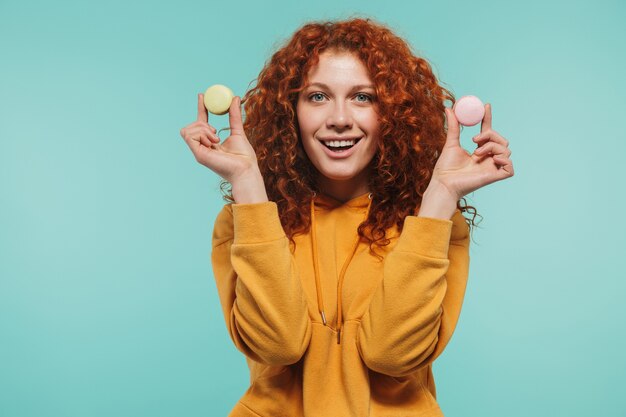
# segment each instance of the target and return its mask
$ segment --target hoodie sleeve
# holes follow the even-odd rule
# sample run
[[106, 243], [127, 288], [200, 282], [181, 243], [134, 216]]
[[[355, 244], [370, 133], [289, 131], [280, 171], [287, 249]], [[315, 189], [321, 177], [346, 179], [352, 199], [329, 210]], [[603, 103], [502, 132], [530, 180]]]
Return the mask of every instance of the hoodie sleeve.
[[469, 267], [469, 227], [458, 209], [450, 220], [408, 216], [396, 246], [386, 257], [383, 268], [384, 274], [381, 284], [374, 294], [368, 310], [362, 319], [357, 336], [357, 345], [364, 363], [374, 371], [396, 377], [405, 376], [434, 361], [442, 352], [451, 338], [459, 317], [467, 283]]
[[272, 365], [287, 365], [297, 362], [307, 349], [311, 335], [311, 325], [297, 267], [290, 250], [289, 242], [280, 223], [276, 202], [248, 204], [227, 204], [217, 216], [213, 233], [211, 259], [218, 292], [228, 332], [237, 349], [253, 360]]

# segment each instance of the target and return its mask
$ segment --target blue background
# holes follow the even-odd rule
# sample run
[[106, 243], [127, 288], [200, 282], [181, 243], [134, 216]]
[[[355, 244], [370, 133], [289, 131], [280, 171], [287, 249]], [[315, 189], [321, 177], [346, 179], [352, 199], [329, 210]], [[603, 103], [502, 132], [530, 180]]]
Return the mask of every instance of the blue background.
[[[82, 416], [225, 416], [249, 385], [246, 362], [227, 337], [209, 259], [213, 222], [222, 205], [218, 176], [196, 162], [178, 131], [196, 119], [197, 94], [216, 82], [228, 85], [241, 96], [271, 54], [295, 29], [308, 20], [368, 15], [392, 27], [432, 64], [439, 79], [459, 97], [472, 93], [493, 105], [493, 128], [510, 141], [516, 176], [479, 190], [467, 198], [485, 218], [474, 234], [470, 281], [458, 328], [447, 350], [435, 364], [438, 399], [446, 416], [625, 416], [626, 231], [623, 181], [618, 177], [626, 150], [624, 127], [626, 83], [626, 4], [622, 1], [357, 1], [317, 0], [313, 2], [209, 1], [148, 2], [22, 1], [0, 0], [0, 417]], [[463, 130], [461, 143], [472, 150], [471, 137], [480, 130], [477, 125]], [[227, 115], [209, 119], [219, 128], [227, 126]]]

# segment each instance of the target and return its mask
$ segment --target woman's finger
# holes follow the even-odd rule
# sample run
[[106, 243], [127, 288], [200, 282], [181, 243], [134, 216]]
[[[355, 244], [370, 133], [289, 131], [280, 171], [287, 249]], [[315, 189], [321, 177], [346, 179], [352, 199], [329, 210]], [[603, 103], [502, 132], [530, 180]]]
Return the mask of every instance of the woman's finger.
[[511, 151], [507, 147], [495, 142], [488, 142], [475, 150], [474, 153], [478, 155], [487, 155], [491, 153], [495, 155], [503, 155], [507, 157], [511, 155]]
[[460, 129], [458, 121], [453, 111], [449, 108], [445, 108], [444, 111], [446, 116], [447, 126], [447, 134], [445, 146], [447, 147], [454, 146], [460, 146]]
[[196, 155], [199, 151], [199, 147], [200, 149], [201, 143], [199, 137], [198, 138], [194, 138], [188, 135], [183, 135], [185, 136], [182, 136], [184, 140], [196, 158], [198, 157]]
[[481, 126], [481, 133], [492, 129], [492, 120], [491, 105], [486, 103], [485, 108], [485, 114], [482, 121]]
[[204, 105], [204, 96], [201, 92], [198, 95], [198, 106], [197, 121], [208, 123], [208, 112], [205, 106]]
[[499, 179], [502, 179], [510, 177], [514, 175], [514, 170], [512, 160], [508, 158], [497, 155], [493, 157], [494, 161], [499, 165], [498, 173]]
[[204, 165], [206, 161], [210, 156], [210, 153], [214, 151], [219, 148], [218, 144], [214, 143], [204, 136], [199, 136], [192, 138], [184, 138], [187, 144], [195, 158], [197, 162], [198, 162]]
[[201, 123], [192, 125], [192, 127], [186, 128], [181, 131], [182, 136], [192, 140], [199, 141], [201, 137], [206, 137], [210, 139], [213, 143], [219, 143], [220, 139], [214, 131], [214, 129], [211, 129], [209, 125]]
[[507, 140], [495, 131], [491, 130], [490, 131], [482, 132], [471, 139], [480, 146], [480, 142], [484, 142], [490, 140], [501, 144], [508, 147], [509, 143]]
[[214, 145], [216, 145], [215, 142], [204, 136], [200, 138], [200, 144], [208, 148], [213, 149]]
[[232, 135], [244, 135], [243, 123], [242, 119], [241, 110], [241, 105], [240, 107], [241, 100], [239, 96], [237, 96], [232, 100], [229, 112], [229, 119], [230, 131]]
[[217, 134], [215, 129], [211, 129], [210, 126], [203, 126], [201, 130], [202, 133], [213, 142], [217, 143], [221, 142]]

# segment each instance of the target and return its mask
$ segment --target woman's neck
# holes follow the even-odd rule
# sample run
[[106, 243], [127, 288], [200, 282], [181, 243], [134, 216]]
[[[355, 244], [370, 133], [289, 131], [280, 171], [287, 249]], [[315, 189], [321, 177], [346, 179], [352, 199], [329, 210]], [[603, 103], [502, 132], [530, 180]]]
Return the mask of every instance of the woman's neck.
[[354, 178], [344, 181], [331, 180], [326, 178], [318, 179], [318, 188], [320, 192], [341, 202], [346, 202], [369, 192], [367, 177], [365, 177], [365, 180], [360, 180]]

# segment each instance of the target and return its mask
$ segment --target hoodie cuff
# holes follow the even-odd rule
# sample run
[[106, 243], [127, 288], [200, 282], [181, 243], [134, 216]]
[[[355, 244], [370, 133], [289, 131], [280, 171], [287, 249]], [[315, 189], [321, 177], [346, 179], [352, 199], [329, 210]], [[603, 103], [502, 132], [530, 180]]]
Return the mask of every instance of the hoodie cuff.
[[401, 235], [394, 250], [405, 252], [414, 252], [426, 256], [434, 258], [448, 258], [448, 252], [453, 222], [452, 220], [448, 220], [413, 216], [406, 216], [404, 226]]
[[269, 202], [244, 204], [232, 204], [234, 231], [234, 239], [233, 244], [249, 244], [266, 242], [275, 240], [286, 237], [279, 218], [277, 204], [269, 200]]

